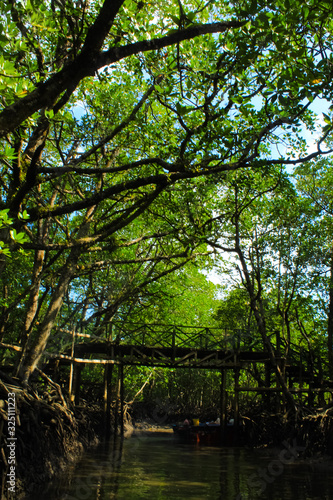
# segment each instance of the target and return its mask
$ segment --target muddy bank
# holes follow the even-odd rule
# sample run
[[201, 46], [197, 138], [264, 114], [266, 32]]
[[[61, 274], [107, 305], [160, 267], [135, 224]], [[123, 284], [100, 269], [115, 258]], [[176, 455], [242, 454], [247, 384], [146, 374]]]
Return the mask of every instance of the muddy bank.
[[244, 417], [243, 420], [247, 437], [247, 444], [254, 448], [268, 447], [273, 448], [280, 445], [284, 441], [297, 443], [302, 449], [300, 456], [306, 458], [320, 456], [329, 457], [333, 457], [333, 414], [332, 409], [325, 411], [319, 411], [315, 413], [299, 416], [296, 420], [295, 417], [288, 419], [284, 414], [271, 414], [267, 412], [263, 412]]
[[19, 386], [0, 381], [0, 432], [1, 500], [14, 498], [18, 500], [22, 499], [39, 487], [62, 473], [81, 456], [84, 450], [99, 443], [102, 438], [102, 414], [100, 408], [89, 405], [85, 407], [73, 407], [55, 387], [39, 393], [29, 389], [25, 390]]

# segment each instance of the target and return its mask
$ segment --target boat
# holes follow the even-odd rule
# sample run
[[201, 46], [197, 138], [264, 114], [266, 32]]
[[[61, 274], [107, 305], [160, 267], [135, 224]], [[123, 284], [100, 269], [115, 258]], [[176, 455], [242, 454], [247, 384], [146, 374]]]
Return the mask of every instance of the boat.
[[176, 436], [183, 442], [193, 442], [207, 444], [218, 444], [221, 440], [221, 425], [217, 423], [210, 422], [202, 423], [197, 422], [194, 424], [190, 424], [186, 423], [180, 424], [173, 424], [173, 430]]
[[237, 433], [233, 418], [230, 420], [224, 428], [219, 423], [211, 422], [200, 423], [199, 420], [194, 419], [192, 424], [185, 420], [185, 423], [177, 424], [173, 424], [173, 433], [183, 442], [192, 442], [211, 445], [218, 445], [231, 446], [241, 444], [244, 440], [244, 429], [241, 423]]

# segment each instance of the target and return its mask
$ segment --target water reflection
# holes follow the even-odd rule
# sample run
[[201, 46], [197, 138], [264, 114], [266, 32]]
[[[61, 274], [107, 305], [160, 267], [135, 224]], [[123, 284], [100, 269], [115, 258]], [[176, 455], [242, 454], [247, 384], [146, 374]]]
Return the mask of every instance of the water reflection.
[[50, 485], [49, 489], [33, 496], [34, 500], [104, 500], [108, 499], [127, 500], [151, 499], [162, 500], [178, 500], [182, 499], [199, 500], [205, 499], [248, 500], [264, 499], [275, 500], [327, 500], [333, 498], [333, 480], [328, 472], [313, 472], [309, 465], [296, 463], [297, 448], [286, 444], [284, 449], [274, 455], [270, 452], [255, 452], [241, 448], [218, 448], [178, 443], [171, 434], [150, 433], [137, 435], [123, 441], [119, 439], [109, 444], [108, 448], [100, 448], [86, 455], [75, 470], [69, 484]]

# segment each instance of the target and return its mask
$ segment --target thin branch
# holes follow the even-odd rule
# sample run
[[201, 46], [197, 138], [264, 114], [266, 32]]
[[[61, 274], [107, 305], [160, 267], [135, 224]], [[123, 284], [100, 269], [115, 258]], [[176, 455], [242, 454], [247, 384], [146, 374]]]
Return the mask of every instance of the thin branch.
[[68, 88], [72, 93], [81, 80], [89, 76], [93, 76], [100, 68], [141, 52], [154, 51], [204, 34], [224, 32], [231, 28], [237, 28], [243, 26], [248, 21], [231, 21], [193, 26], [169, 35], [156, 39], [146, 40], [120, 47], [114, 47], [107, 51], [98, 53], [111, 27], [114, 18], [124, 0], [105, 0], [100, 12], [94, 23], [88, 32], [82, 51], [71, 63], [65, 66], [56, 74], [51, 77], [26, 96], [18, 100], [13, 104], [5, 108], [0, 114], [0, 138], [16, 129], [21, 123], [34, 113], [43, 108], [53, 107], [55, 101], [64, 94], [64, 102], [68, 101]]

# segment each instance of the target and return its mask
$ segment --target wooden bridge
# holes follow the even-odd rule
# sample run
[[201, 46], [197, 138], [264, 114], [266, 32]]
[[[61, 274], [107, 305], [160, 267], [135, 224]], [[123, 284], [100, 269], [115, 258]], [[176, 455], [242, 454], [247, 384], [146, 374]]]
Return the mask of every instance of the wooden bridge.
[[[221, 375], [220, 394], [221, 424], [225, 426], [228, 393], [233, 392], [233, 407], [236, 425], [239, 418], [239, 393], [244, 392], [262, 393], [267, 395], [277, 393], [277, 404], [283, 403], [282, 391], [277, 378], [274, 377], [275, 370], [268, 352], [263, 349], [260, 340], [249, 330], [231, 330], [213, 327], [157, 324], [143, 324], [112, 322], [107, 327], [90, 334], [83, 331], [60, 329], [54, 333], [44, 358], [45, 364], [43, 368], [54, 376], [60, 365], [70, 365], [69, 384], [69, 394], [74, 403], [79, 405], [81, 381], [81, 373], [85, 366], [91, 364], [104, 365], [104, 380], [100, 380], [104, 387], [104, 404], [106, 431], [110, 428], [111, 390], [114, 367], [116, 367], [120, 390], [116, 397], [116, 417], [120, 406], [120, 426], [123, 431], [124, 382], [123, 371], [124, 365], [141, 366], [219, 370]], [[333, 396], [333, 381], [313, 380], [313, 361], [307, 358], [308, 353], [293, 345], [289, 346], [289, 355], [288, 360], [281, 355], [283, 350], [279, 333], [274, 331], [272, 343], [275, 347], [275, 362], [283, 374], [290, 393], [306, 394], [310, 401], [317, 394]], [[262, 365], [260, 381], [257, 386], [240, 386], [240, 374], [242, 369], [251, 368], [258, 364]], [[0, 343], [0, 348], [10, 348], [20, 352], [21, 347]], [[233, 374], [233, 385], [226, 383], [228, 370]], [[63, 346], [59, 354], [59, 345]]]
[[[258, 342], [253, 342], [250, 335], [240, 331], [223, 330], [218, 328], [156, 324], [152, 325], [132, 324], [128, 325], [112, 324], [112, 329], [104, 333], [103, 338], [82, 333], [74, 334], [71, 356], [79, 363], [89, 363], [93, 354], [96, 358], [93, 362], [99, 363], [104, 361], [113, 364], [166, 367], [171, 368], [193, 368], [214, 369], [240, 367], [244, 363], [263, 361], [268, 360], [268, 353], [254, 350]], [[88, 336], [90, 342], [75, 342], [75, 338], [78, 340]], [[248, 340], [246, 347], [240, 348], [241, 342]]]
[[[221, 374], [220, 396], [221, 418], [222, 425], [225, 425], [228, 394], [226, 383], [226, 372], [232, 370], [234, 381], [233, 388], [234, 396], [233, 400], [235, 421], [236, 425], [239, 418], [239, 392], [270, 393], [281, 393], [281, 389], [272, 376], [274, 370], [268, 353], [261, 348], [259, 339], [255, 341], [251, 331], [220, 329], [222, 328], [157, 324], [113, 323], [93, 336], [84, 332], [62, 330], [58, 332], [62, 339], [67, 336], [68, 340], [60, 354], [48, 353], [49, 357], [61, 364], [70, 364], [69, 391], [73, 400], [78, 405], [80, 396], [81, 372], [85, 365], [94, 364], [105, 365], [104, 383], [104, 406], [107, 430], [110, 424], [111, 390], [113, 368], [118, 365], [118, 377], [120, 384], [120, 395], [119, 399], [120, 415], [123, 415], [124, 389], [123, 365], [175, 368], [185, 368], [219, 370]], [[284, 359], [280, 354], [280, 336], [275, 332], [276, 360], [282, 367], [291, 392], [298, 393], [332, 392], [329, 387], [314, 388], [308, 380], [304, 359], [298, 362]], [[264, 364], [265, 384], [257, 387], [241, 387], [239, 383], [240, 371], [253, 363]], [[120, 418], [121, 430], [124, 419]], [[296, 380], [298, 387], [292, 388]]]

